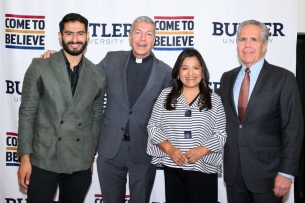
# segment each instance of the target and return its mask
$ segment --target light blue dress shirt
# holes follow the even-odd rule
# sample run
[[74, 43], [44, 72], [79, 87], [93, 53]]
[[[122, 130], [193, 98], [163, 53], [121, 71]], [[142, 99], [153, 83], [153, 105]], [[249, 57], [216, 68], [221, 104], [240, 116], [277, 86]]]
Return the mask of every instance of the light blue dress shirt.
[[[257, 79], [262, 68], [264, 63], [264, 58], [262, 58], [262, 59], [252, 66], [248, 68], [250, 68], [250, 74], [249, 72], [250, 80], [250, 84], [248, 98], [248, 102], [250, 98], [253, 90], [255, 86]], [[238, 115], [238, 99], [241, 86], [243, 80], [245, 75], [245, 69], [247, 68], [243, 63], [241, 68], [238, 74], [233, 88], [233, 92], [235, 107], [237, 113]], [[291, 175], [279, 172], [279, 174], [280, 174], [288, 178], [292, 179], [293, 176]]]

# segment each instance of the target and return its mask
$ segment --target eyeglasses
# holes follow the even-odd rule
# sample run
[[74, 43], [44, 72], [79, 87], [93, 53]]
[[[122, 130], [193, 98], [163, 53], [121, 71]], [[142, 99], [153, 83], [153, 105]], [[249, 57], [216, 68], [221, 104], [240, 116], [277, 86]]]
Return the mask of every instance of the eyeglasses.
[[192, 113], [190, 109], [189, 109], [185, 111], [185, 117], [191, 117], [192, 115]]

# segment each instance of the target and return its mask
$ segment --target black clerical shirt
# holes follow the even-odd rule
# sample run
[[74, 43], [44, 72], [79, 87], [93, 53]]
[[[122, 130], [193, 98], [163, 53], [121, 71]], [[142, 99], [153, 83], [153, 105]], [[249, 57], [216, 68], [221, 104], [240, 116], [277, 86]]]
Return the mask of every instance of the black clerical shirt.
[[[127, 90], [130, 108], [134, 105], [146, 86], [148, 80], [152, 69], [153, 63], [153, 57], [154, 56], [150, 55], [145, 58], [141, 59], [136, 59], [132, 52], [126, 69], [126, 76]], [[129, 122], [128, 122], [125, 128], [124, 134], [129, 134]], [[132, 137], [132, 135], [129, 136]]]
[[152, 55], [147, 56], [146, 58], [140, 59], [136, 59], [136, 57], [132, 53], [129, 60], [126, 71], [126, 78], [128, 95], [130, 107], [132, 107], [135, 103], [141, 94], [145, 87], [149, 78], [153, 63], [153, 59]]

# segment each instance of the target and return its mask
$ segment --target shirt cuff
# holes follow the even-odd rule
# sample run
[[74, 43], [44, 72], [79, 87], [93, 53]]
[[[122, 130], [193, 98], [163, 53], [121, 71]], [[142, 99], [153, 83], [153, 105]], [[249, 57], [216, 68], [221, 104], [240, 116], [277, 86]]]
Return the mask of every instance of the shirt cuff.
[[279, 174], [287, 178], [292, 179], [293, 177], [294, 176], [284, 173], [280, 172], [277, 174]]

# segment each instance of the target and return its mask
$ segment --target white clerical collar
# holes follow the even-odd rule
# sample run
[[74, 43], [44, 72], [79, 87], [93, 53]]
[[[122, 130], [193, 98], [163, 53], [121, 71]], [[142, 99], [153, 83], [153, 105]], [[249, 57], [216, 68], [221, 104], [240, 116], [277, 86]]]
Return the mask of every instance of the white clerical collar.
[[135, 58], [137, 59], [135, 60], [137, 64], [138, 63], [142, 63], [142, 59]]

